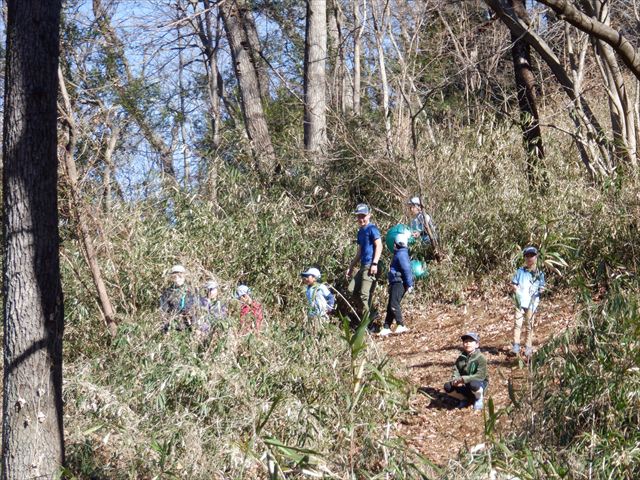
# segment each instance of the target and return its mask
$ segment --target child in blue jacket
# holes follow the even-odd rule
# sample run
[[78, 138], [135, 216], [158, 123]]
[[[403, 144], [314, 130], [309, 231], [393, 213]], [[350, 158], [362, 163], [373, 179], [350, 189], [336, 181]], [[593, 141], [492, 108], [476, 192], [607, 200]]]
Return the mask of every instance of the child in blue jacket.
[[413, 288], [413, 277], [407, 245], [408, 243], [410, 234], [406, 233], [397, 234], [394, 244], [394, 254], [388, 275], [389, 285], [389, 297], [386, 315], [384, 325], [378, 335], [385, 336], [392, 333], [390, 328], [393, 321], [397, 322], [397, 327], [394, 333], [403, 333], [409, 330], [404, 324], [402, 317], [401, 305], [401, 301], [405, 294], [411, 292]]
[[516, 312], [514, 326], [514, 333], [512, 351], [515, 354], [520, 353], [520, 344], [523, 322], [526, 318], [527, 333], [525, 355], [529, 358], [532, 354], [532, 345], [535, 313], [539, 303], [540, 294], [545, 289], [545, 277], [543, 272], [538, 269], [537, 262], [538, 249], [530, 245], [523, 250], [525, 265], [517, 269], [512, 279], [511, 286], [512, 290], [515, 295], [516, 305]]

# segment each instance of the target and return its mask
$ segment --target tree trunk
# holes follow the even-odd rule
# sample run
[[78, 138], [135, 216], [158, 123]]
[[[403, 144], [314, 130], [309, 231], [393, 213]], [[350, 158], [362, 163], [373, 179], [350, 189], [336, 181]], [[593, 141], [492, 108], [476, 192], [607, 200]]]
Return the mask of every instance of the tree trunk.
[[374, 31], [380, 76], [385, 133], [387, 154], [389, 157], [393, 157], [393, 152], [389, 98], [389, 83], [387, 77], [384, 47], [385, 41], [386, 19], [388, 12], [388, 2], [385, 1], [380, 5], [381, 11], [376, 13], [376, 5], [372, 4], [372, 16], [374, 27]]
[[69, 97], [61, 70], [57, 70], [64, 107], [60, 112], [64, 119], [67, 127], [67, 142], [64, 153], [65, 167], [71, 195], [72, 210], [74, 211], [80, 235], [98, 298], [98, 302], [104, 317], [106, 325], [113, 338], [117, 333], [117, 322], [115, 313], [103, 279], [96, 252], [85, 215], [81, 207], [82, 202], [79, 191], [77, 171], [74, 156], [76, 141], [76, 129]]
[[4, 109], [3, 168], [3, 227], [5, 250], [3, 270], [4, 292], [4, 372], [2, 456], [2, 478], [20, 480], [35, 478], [53, 478], [64, 463], [64, 442], [62, 388], [62, 355], [64, 316], [60, 276], [57, 195], [57, 112], [56, 108], [61, 0], [45, 2], [34, 0], [7, 0], [8, 11]]
[[326, 82], [325, 71], [327, 48], [326, 0], [307, 0], [307, 9], [304, 72], [304, 140], [305, 148], [313, 157], [318, 162], [325, 152], [327, 140], [326, 125]]
[[230, 0], [221, 4], [220, 10], [231, 51], [235, 71], [239, 86], [242, 110], [247, 134], [250, 141], [257, 169], [262, 176], [269, 178], [273, 175], [276, 161], [275, 155], [261, 101], [259, 83], [256, 71], [252, 62], [250, 52], [251, 48], [243, 27], [236, 0]]
[[[361, 41], [363, 26], [360, 5], [360, 0], [353, 0], [354, 28], [353, 38], [354, 44], [353, 73], [353, 108], [354, 114], [359, 115], [361, 112]], [[366, 14], [366, 0], [365, 0], [364, 9]]]
[[[512, 32], [511, 36], [512, 44], [512, 57], [518, 101], [520, 109], [520, 121], [525, 149], [527, 156], [526, 174], [530, 188], [537, 188], [539, 183], [539, 166], [544, 157], [544, 151], [539, 121], [539, 116], [537, 104], [537, 84], [531, 60], [529, 45], [524, 39]], [[526, 24], [530, 23], [525, 5], [525, 0], [510, 0], [510, 6], [518, 17]]]
[[582, 12], [573, 4], [566, 0], [537, 0], [541, 3], [549, 7], [561, 18], [577, 28], [593, 37], [605, 42], [612, 47], [635, 76], [640, 80], [640, 54], [629, 40], [619, 31]]
[[[554, 52], [546, 42], [526, 26], [510, 8], [508, 12], [504, 9], [501, 0], [484, 0], [506, 25], [513, 34], [526, 41], [533, 47], [549, 67], [567, 95], [571, 99], [573, 108], [569, 113], [578, 130], [582, 124], [587, 131], [586, 137], [575, 136], [582, 159], [589, 174], [594, 180], [598, 177], [605, 177], [610, 173], [609, 160], [611, 156], [609, 142], [605, 131], [590, 107], [586, 98], [582, 96], [579, 87], [570, 77]], [[580, 145], [584, 143], [596, 148], [599, 153], [599, 157], [590, 159], [585, 155], [585, 151]]]
[[253, 14], [246, 0], [236, 0], [241, 20], [241, 23], [248, 41], [250, 58], [257, 75], [259, 90], [263, 105], [266, 105], [270, 98], [269, 89], [269, 78], [266, 64], [262, 56], [262, 50], [254, 19]]

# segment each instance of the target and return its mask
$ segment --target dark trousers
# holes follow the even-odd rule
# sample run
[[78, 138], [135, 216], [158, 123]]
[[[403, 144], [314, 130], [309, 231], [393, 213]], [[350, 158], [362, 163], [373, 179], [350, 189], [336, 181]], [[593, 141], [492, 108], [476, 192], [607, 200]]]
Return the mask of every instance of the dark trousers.
[[488, 384], [488, 380], [481, 381], [477, 380], [473, 380], [468, 383], [464, 384], [464, 386], [452, 386], [451, 382], [444, 383], [444, 389], [446, 393], [450, 393], [454, 391], [465, 396], [468, 400], [475, 400], [474, 392], [477, 392], [480, 388], [487, 389]]
[[400, 282], [398, 283], [391, 283], [389, 286], [389, 297], [386, 314], [384, 325], [385, 328], [389, 328], [394, 320], [396, 321], [397, 325], [403, 325], [401, 306], [401, 301], [405, 293], [404, 284]]

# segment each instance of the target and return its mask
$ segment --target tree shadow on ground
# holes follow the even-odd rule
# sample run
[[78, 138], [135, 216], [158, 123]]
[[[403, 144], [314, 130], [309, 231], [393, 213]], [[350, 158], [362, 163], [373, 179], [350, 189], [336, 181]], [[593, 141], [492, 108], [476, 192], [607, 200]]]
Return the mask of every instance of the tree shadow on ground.
[[458, 400], [448, 395], [444, 392], [429, 386], [425, 386], [418, 388], [418, 392], [419, 392], [431, 400], [430, 401], [427, 406], [428, 409], [441, 409], [452, 410], [457, 409]]

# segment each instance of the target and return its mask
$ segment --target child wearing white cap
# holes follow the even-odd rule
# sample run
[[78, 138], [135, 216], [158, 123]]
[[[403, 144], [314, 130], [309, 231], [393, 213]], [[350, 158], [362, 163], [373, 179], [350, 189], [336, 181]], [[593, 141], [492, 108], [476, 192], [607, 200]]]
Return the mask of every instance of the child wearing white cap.
[[335, 304], [335, 297], [331, 292], [326, 284], [319, 282], [321, 278], [321, 272], [316, 267], [312, 267], [304, 271], [300, 274], [306, 287], [306, 296], [308, 304], [308, 318], [321, 318], [326, 319], [334, 308]]
[[384, 336], [391, 334], [391, 324], [395, 321], [397, 325], [395, 333], [403, 333], [409, 330], [404, 324], [402, 315], [401, 302], [405, 294], [411, 292], [413, 288], [413, 277], [408, 249], [409, 237], [410, 233], [401, 233], [396, 236], [394, 243], [394, 255], [390, 267], [388, 275], [389, 287], [389, 296], [386, 315], [383, 328], [380, 330], [379, 335]]
[[255, 331], [256, 333], [262, 329], [264, 319], [262, 305], [252, 297], [251, 290], [247, 285], [239, 285], [236, 290], [234, 297], [241, 302], [240, 319], [240, 335], [245, 335]]
[[435, 225], [430, 215], [425, 212], [420, 198], [416, 196], [409, 199], [407, 203], [410, 211], [413, 216], [410, 226], [414, 238], [421, 238], [423, 243], [432, 245], [435, 247], [438, 241]]
[[512, 353], [516, 355], [520, 352], [520, 347], [521, 333], [524, 319], [526, 319], [527, 332], [525, 356], [529, 358], [532, 354], [532, 348], [534, 321], [535, 313], [539, 303], [540, 295], [545, 287], [545, 277], [543, 272], [538, 269], [537, 264], [537, 259], [538, 251], [536, 247], [528, 246], [523, 251], [523, 255], [525, 264], [516, 271], [511, 282], [511, 288], [515, 296], [516, 309], [513, 338]]
[[217, 281], [213, 280], [208, 280], [204, 286], [205, 296], [200, 298], [200, 305], [202, 313], [198, 326], [198, 331], [205, 334], [210, 332], [212, 327], [219, 322], [227, 317], [227, 307], [223, 304], [219, 298], [219, 286]]

